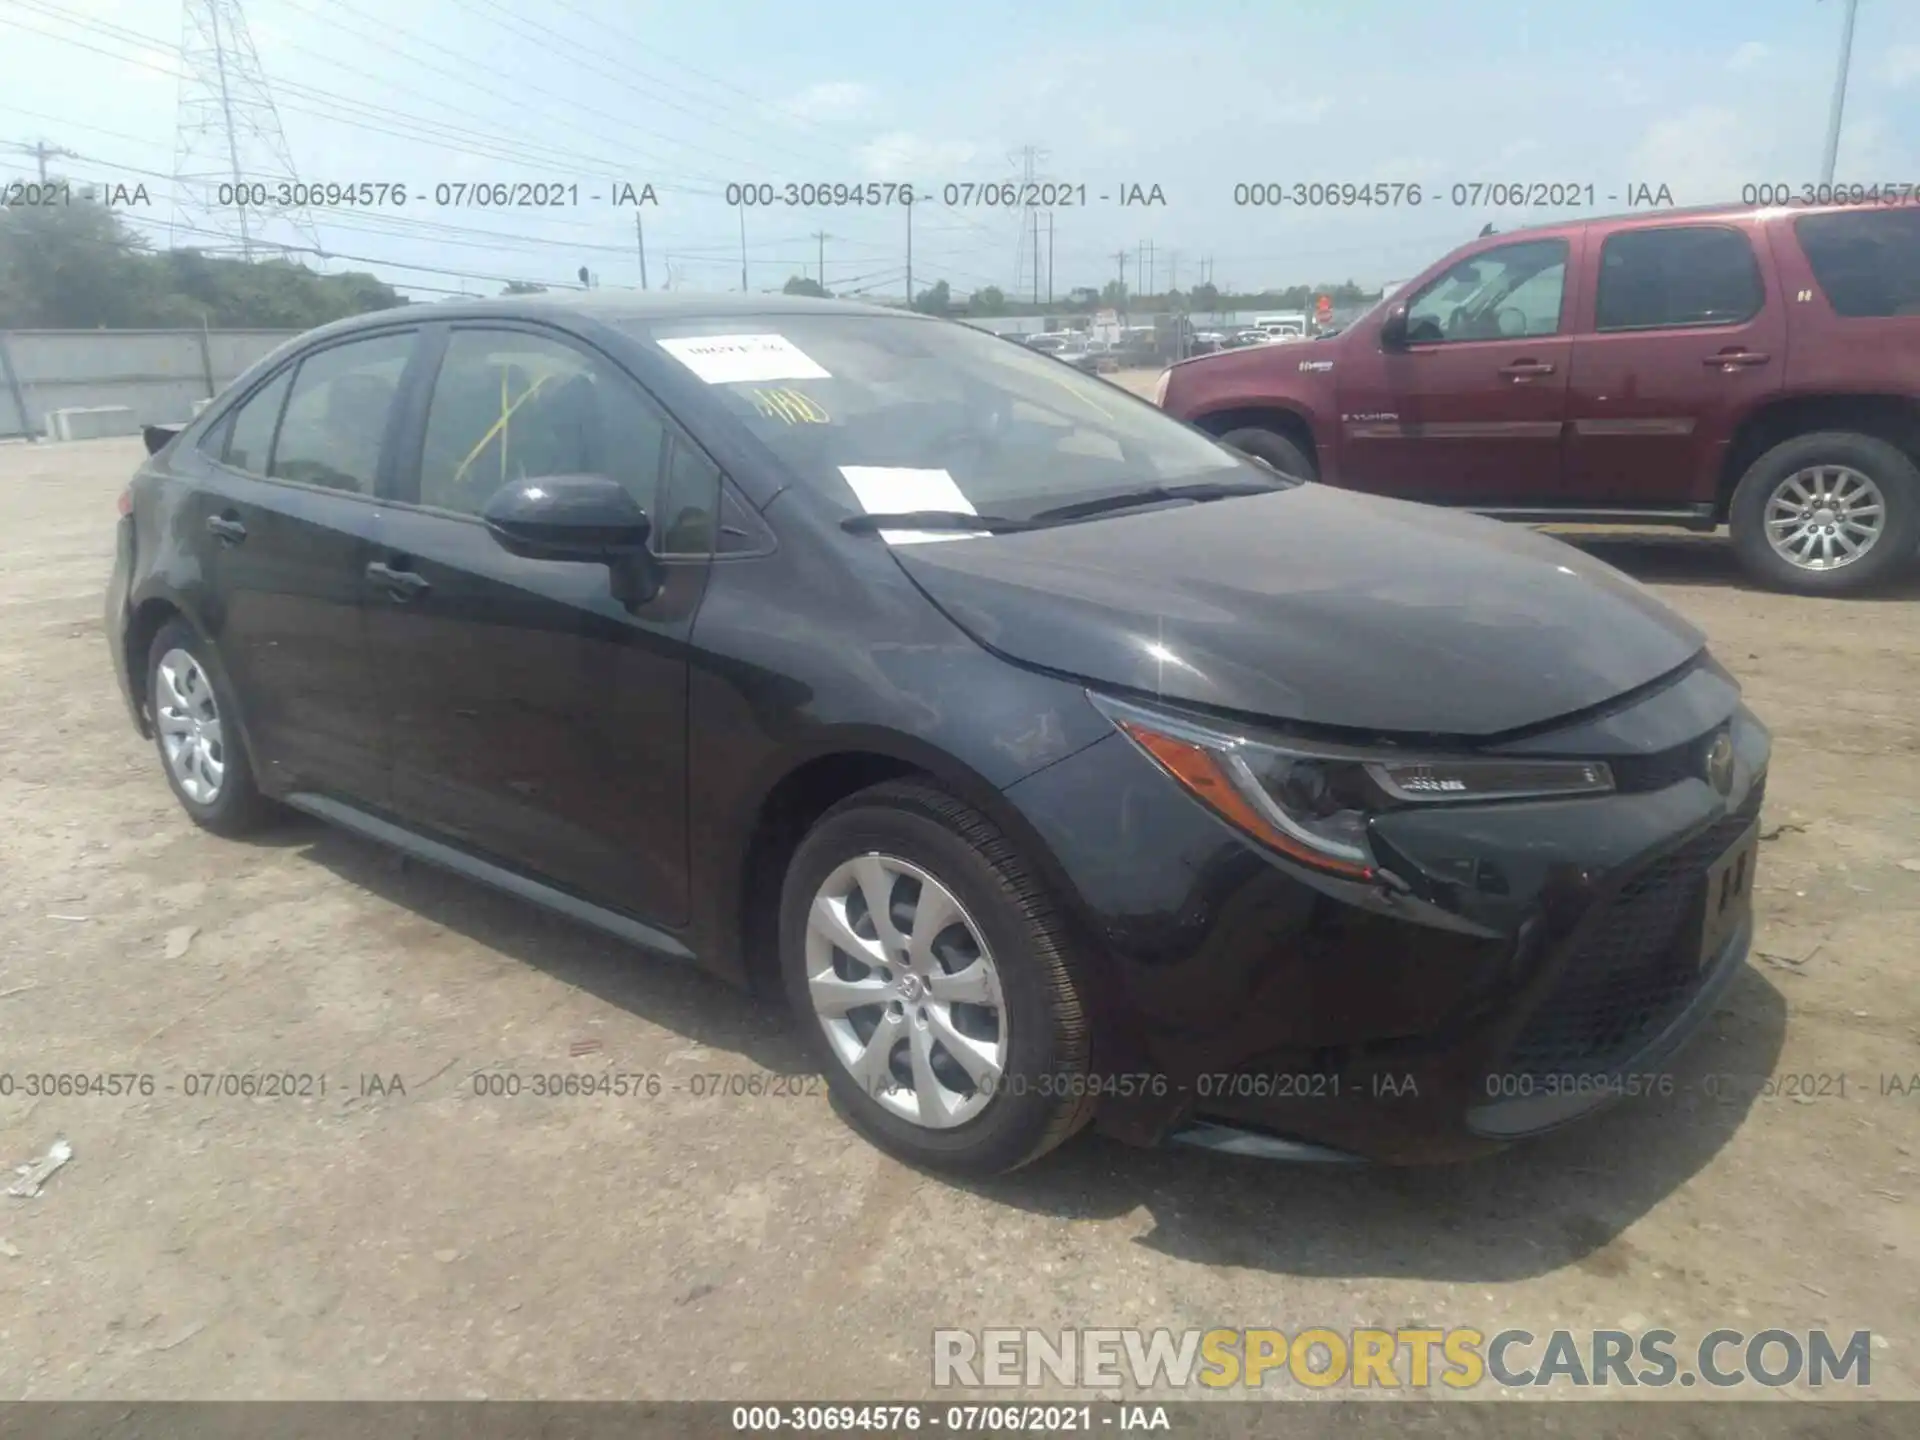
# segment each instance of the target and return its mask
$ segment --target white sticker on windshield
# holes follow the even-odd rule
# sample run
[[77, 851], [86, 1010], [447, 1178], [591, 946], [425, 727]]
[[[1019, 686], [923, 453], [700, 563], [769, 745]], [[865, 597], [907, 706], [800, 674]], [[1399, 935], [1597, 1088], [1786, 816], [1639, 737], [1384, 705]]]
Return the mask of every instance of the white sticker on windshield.
[[780, 334], [743, 334], [660, 339], [660, 346], [709, 384], [831, 378], [830, 373]]
[[[918, 511], [953, 511], [968, 514], [978, 513], [946, 470], [896, 467], [840, 466], [841, 471], [865, 512], [883, 514]], [[928, 543], [978, 537], [989, 532], [884, 530], [878, 532], [888, 544]]]

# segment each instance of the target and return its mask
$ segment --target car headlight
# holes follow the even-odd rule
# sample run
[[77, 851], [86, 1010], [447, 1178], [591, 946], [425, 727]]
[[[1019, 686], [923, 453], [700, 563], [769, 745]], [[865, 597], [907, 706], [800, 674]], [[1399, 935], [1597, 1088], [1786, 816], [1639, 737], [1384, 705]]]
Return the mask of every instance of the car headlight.
[[1602, 794], [1613, 790], [1612, 772], [1604, 762], [1433, 755], [1268, 742], [1088, 692], [1091, 702], [1168, 774], [1223, 819], [1289, 859], [1351, 880], [1375, 880], [1377, 867], [1367, 839], [1371, 817], [1392, 810], [1468, 801], [1479, 802]]
[[1153, 393], [1153, 402], [1156, 407], [1164, 408], [1166, 398], [1170, 382], [1171, 368], [1163, 370], [1158, 377]]

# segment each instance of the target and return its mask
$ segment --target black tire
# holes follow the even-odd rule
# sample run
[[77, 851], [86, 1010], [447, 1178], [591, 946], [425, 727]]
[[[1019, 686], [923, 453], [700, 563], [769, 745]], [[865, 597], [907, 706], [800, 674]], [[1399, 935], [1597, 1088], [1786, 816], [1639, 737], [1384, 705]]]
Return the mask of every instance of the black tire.
[[[878, 785], [851, 796], [828, 811], [801, 841], [789, 865], [781, 895], [779, 950], [783, 980], [796, 1018], [844, 1116], [869, 1140], [910, 1164], [961, 1175], [992, 1176], [1028, 1164], [1067, 1140], [1091, 1118], [1096, 1097], [1087, 1083], [1091, 1044], [1090, 1025], [1073, 977], [1066, 930], [1043, 887], [999, 829], [983, 815], [932, 784], [901, 781]], [[951, 1129], [922, 1126], [892, 1112], [866, 1092], [831, 1047], [808, 992], [806, 940], [809, 908], [822, 885], [846, 861], [875, 851], [908, 862], [937, 879], [960, 902], [992, 954], [1003, 998], [1007, 1056], [1003, 1078], [980, 1113]]]
[[[148, 701], [153, 721], [155, 745], [167, 783], [190, 818], [205, 830], [233, 838], [256, 831], [276, 819], [278, 808], [259, 792], [241, 731], [240, 708], [214, 647], [184, 620], [175, 618], [161, 627], [148, 651], [146, 676]], [[167, 759], [166, 740], [160, 725], [161, 694], [158, 673], [162, 658], [175, 649], [187, 652], [211, 686], [221, 731], [220, 757], [223, 770], [217, 790], [210, 800], [199, 800], [185, 792]]]
[[1318, 479], [1317, 470], [1313, 462], [1294, 440], [1277, 431], [1261, 427], [1245, 427], [1230, 431], [1220, 437], [1221, 443], [1267, 463], [1282, 474], [1309, 481]]
[[[1884, 440], [1855, 432], [1825, 431], [1797, 436], [1773, 447], [1758, 458], [1738, 483], [1729, 508], [1729, 526], [1741, 566], [1756, 580], [1772, 588], [1808, 595], [1839, 595], [1863, 592], [1883, 583], [1915, 559], [1920, 546], [1920, 473], [1911, 457]], [[1833, 570], [1803, 570], [1775, 552], [1765, 536], [1765, 512], [1769, 499], [1781, 483], [1802, 469], [1822, 464], [1843, 465], [1867, 475], [1879, 489], [1884, 500], [1886, 528], [1862, 557]]]

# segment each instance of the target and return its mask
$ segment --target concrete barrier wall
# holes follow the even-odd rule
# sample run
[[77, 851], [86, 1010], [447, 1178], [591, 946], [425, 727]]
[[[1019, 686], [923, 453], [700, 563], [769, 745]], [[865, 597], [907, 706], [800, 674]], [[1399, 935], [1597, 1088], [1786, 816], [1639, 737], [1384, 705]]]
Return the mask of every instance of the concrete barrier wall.
[[0, 331], [0, 437], [48, 435], [47, 414], [56, 410], [122, 406], [132, 411], [137, 425], [182, 423], [193, 416], [195, 403], [214, 395], [260, 358], [300, 332], [275, 330], [167, 330], [121, 331]]

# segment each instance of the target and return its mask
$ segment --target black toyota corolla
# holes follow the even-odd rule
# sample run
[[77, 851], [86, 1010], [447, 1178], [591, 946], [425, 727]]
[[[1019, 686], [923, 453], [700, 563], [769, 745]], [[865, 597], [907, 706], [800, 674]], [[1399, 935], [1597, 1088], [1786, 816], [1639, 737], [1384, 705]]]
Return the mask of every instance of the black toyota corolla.
[[1139, 1144], [1175, 1139], [1260, 1155], [1419, 1161], [1468, 1156], [1662, 1084], [1659, 1064], [1703, 1019], [1749, 950], [1751, 874], [1770, 739], [1692, 627], [1619, 573], [1532, 531], [1281, 477], [1102, 380], [966, 326], [842, 302], [599, 294], [410, 307], [326, 326], [265, 359], [180, 433], [150, 432], [152, 455], [124, 496], [107, 631], [133, 714], [189, 816], [226, 835], [298, 809], [742, 984], [782, 985], [847, 1117], [909, 1161], [978, 1174], [1028, 1163], [1089, 1122]]

